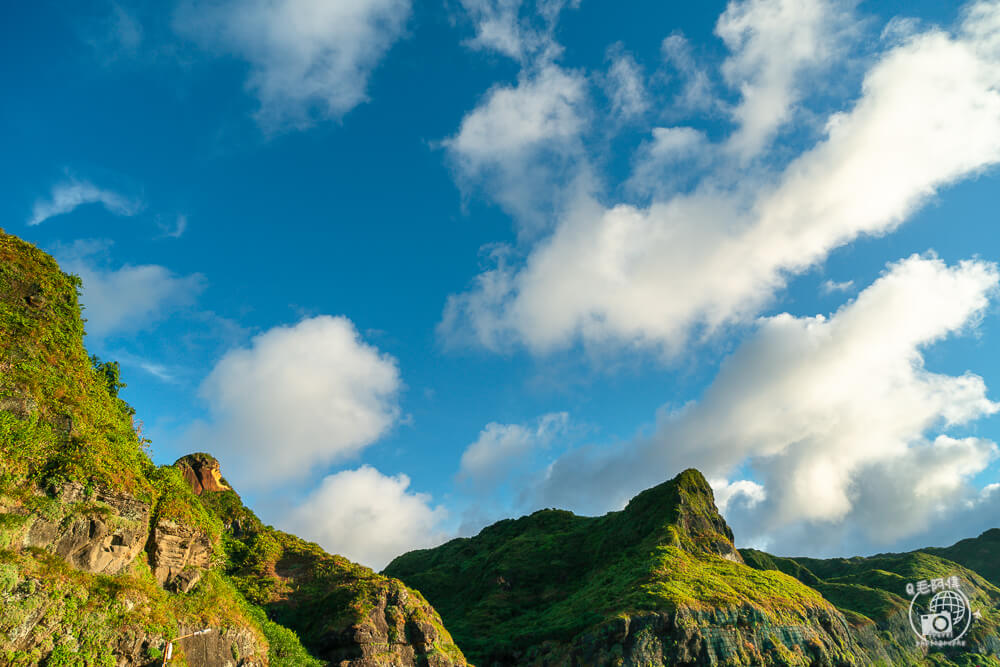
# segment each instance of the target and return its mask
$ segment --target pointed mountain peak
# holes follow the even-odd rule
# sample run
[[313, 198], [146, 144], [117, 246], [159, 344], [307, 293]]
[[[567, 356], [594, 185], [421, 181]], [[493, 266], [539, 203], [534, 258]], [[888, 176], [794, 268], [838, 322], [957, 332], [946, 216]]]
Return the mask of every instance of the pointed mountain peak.
[[651, 532], [659, 528], [665, 529], [672, 544], [690, 551], [700, 551], [715, 554], [736, 562], [743, 562], [734, 544], [733, 532], [719, 512], [714, 500], [714, 495], [711, 486], [700, 471], [692, 468], [682, 472], [672, 479], [642, 492], [633, 498], [626, 507], [623, 514], [642, 525]]

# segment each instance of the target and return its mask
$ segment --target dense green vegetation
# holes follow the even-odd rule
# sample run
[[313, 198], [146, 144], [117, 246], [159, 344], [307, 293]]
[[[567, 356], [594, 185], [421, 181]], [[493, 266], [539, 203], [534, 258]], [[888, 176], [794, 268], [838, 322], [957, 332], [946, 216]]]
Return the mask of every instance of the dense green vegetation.
[[[415, 620], [433, 625], [441, 641], [428, 649], [430, 653], [441, 651], [456, 660], [464, 660], [437, 615], [418, 592], [407, 589], [399, 582], [336, 555], [328, 554], [319, 546], [265, 525], [244, 505], [235, 491], [205, 492], [200, 498], [224, 526], [225, 572], [244, 597], [264, 609], [271, 620], [295, 631], [307, 647], [320, 655], [332, 636], [341, 635], [346, 628], [365, 621], [378, 604], [393, 607], [393, 600], [401, 600], [389, 613], [407, 613]], [[212, 458], [205, 454], [197, 454], [180, 460], [177, 465], [184, 465], [186, 460], [208, 461]]]
[[938, 556], [962, 565], [984, 577], [996, 586], [1000, 586], [1000, 528], [995, 528], [982, 533], [979, 537], [962, 540], [950, 547], [942, 548], [925, 548], [921, 550], [926, 553]]
[[[740, 550], [745, 562], [761, 569], [783, 571], [810, 585], [845, 613], [854, 615], [874, 624], [883, 631], [882, 640], [888, 644], [898, 645], [911, 640], [908, 616], [910, 602], [906, 593], [906, 585], [917, 581], [958, 576], [973, 608], [983, 616], [972, 625], [966, 639], [979, 646], [991, 644], [1000, 649], [1000, 590], [976, 572], [958, 563], [930, 553], [928, 549], [914, 552], [842, 559], [780, 558], [753, 549]], [[936, 665], [962, 664], [1000, 665], [996, 656], [974, 656], [956, 649], [930, 654]], [[932, 550], [939, 553], [982, 554], [990, 549], [989, 543], [977, 544], [975, 540], [965, 540], [954, 547]], [[1000, 558], [1000, 551], [993, 551], [993, 559]], [[987, 532], [981, 539], [989, 540], [992, 536]]]
[[88, 502], [79, 507], [59, 502], [56, 493], [69, 482], [82, 484], [89, 494], [99, 487], [128, 493], [152, 507], [151, 522], [167, 517], [200, 530], [216, 543], [223, 530], [220, 520], [204, 507], [173, 467], [157, 468], [147, 456], [145, 441], [133, 420], [134, 410], [117, 395], [123, 385], [118, 364], [88, 356], [83, 346], [84, 326], [78, 302], [79, 278], [62, 273], [49, 255], [0, 230], [0, 607], [0, 636], [6, 636], [39, 613], [45, 632], [26, 652], [0, 647], [0, 663], [35, 665], [44, 657], [50, 665], [114, 665], [112, 655], [123, 635], [141, 635], [166, 639], [177, 634], [180, 624], [243, 628], [258, 635], [278, 638], [283, 651], [294, 653], [295, 635], [266, 623], [221, 572], [208, 571], [196, 589], [188, 594], [167, 593], [156, 583], [143, 551], [126, 572], [111, 577], [72, 570], [62, 559], [38, 549], [18, 549], [14, 547], [35, 516], [59, 524], [80, 513], [106, 513], [108, 508]]
[[511, 656], [546, 640], [567, 641], [604, 620], [645, 610], [715, 610], [749, 606], [775, 622], [799, 622], [808, 610], [828, 607], [820, 594], [781, 572], [758, 570], [723, 557], [734, 553], [730, 532], [716, 512], [708, 484], [698, 472], [689, 469], [673, 480], [641, 493], [622, 511], [591, 519], [560, 510], [544, 510], [516, 520], [504, 520], [485, 529], [477, 537], [452, 540], [438, 548], [411, 552], [394, 560], [384, 571], [425, 592], [472, 661], [489, 662], [492, 656]]
[[0, 436], [0, 488], [9, 492], [26, 488], [24, 483], [29, 481], [50, 489], [70, 480], [121, 488], [151, 502], [157, 493], [149, 477], [155, 468], [144, 451], [143, 443], [132, 422], [132, 409], [117, 397], [117, 387], [108, 381], [115, 367], [95, 366], [83, 347], [84, 323], [80, 316], [78, 298], [79, 278], [62, 273], [51, 257], [23, 241], [0, 231]]

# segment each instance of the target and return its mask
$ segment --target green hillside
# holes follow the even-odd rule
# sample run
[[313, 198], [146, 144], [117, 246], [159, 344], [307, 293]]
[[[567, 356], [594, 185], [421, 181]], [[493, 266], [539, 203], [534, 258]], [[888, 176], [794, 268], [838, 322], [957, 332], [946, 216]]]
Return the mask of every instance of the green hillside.
[[882, 642], [894, 650], [905, 653], [911, 650], [915, 638], [909, 625], [910, 599], [906, 592], [907, 583], [957, 576], [973, 607], [982, 617], [974, 623], [965, 639], [969, 647], [938, 650], [931, 654], [936, 664], [966, 664], [971, 661], [981, 665], [1000, 665], [1000, 590], [978, 573], [955, 562], [921, 551], [843, 559], [783, 558], [747, 549], [740, 551], [747, 563], [764, 570], [779, 570], [794, 576], [818, 591], [844, 613], [860, 616], [870, 621], [879, 629]]
[[964, 539], [949, 547], [941, 548], [925, 547], [922, 551], [960, 564], [975, 571], [996, 586], [1000, 586], [1000, 529], [996, 528], [986, 531], [976, 538]]
[[[665, 625], [656, 641], [663, 665], [671, 654], [679, 661], [690, 651], [732, 664], [755, 664], [760, 660], [782, 664], [798, 664], [807, 655], [841, 664], [852, 663], [857, 648], [849, 639], [845, 621], [819, 593], [786, 574], [747, 567], [733, 547], [731, 531], [716, 511], [710, 487], [699, 472], [689, 469], [672, 480], [637, 495], [624, 510], [593, 519], [558, 510], [543, 510], [528, 516], [491, 525], [474, 538], [452, 540], [438, 548], [411, 552], [394, 560], [384, 571], [425, 592], [472, 661], [485, 664], [585, 664], [588, 659], [613, 659], [615, 652], [626, 664], [645, 649], [628, 648], [635, 638], [626, 636], [588, 653], [589, 634], [611, 633], [637, 619], [662, 618]], [[743, 623], [767, 633], [741, 633]], [[706, 638], [715, 638], [709, 647], [691, 647]], [[830, 633], [821, 627], [820, 618], [831, 625]]]
[[[78, 301], [79, 279], [62, 273], [53, 259], [33, 246], [0, 231], [0, 635], [0, 665], [100, 666], [158, 664], [169, 639], [208, 627], [209, 633], [177, 643], [172, 664], [306, 666], [333, 663], [340, 665], [465, 665], [465, 660], [436, 615], [416, 591], [317, 547], [262, 525], [232, 490], [210, 491], [190, 476], [192, 468], [215, 460], [200, 454], [174, 466], [154, 466], [130, 407], [117, 396], [122, 385], [117, 364], [89, 357], [84, 347], [84, 325]], [[307, 640], [307, 651], [294, 629]]]

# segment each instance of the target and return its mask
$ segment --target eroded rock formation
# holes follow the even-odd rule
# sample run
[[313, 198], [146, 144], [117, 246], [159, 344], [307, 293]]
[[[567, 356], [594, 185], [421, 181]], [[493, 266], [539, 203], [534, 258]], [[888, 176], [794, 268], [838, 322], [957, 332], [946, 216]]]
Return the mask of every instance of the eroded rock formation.
[[125, 570], [141, 551], [146, 541], [150, 511], [149, 506], [128, 495], [105, 490], [88, 491], [82, 484], [72, 482], [64, 485], [56, 495], [58, 503], [50, 517], [39, 513], [30, 515], [30, 526], [24, 534], [22, 546], [41, 548], [62, 557], [74, 567], [83, 571], [100, 574], [116, 574]]
[[150, 565], [157, 580], [161, 585], [188, 592], [200, 578], [200, 571], [211, 566], [212, 544], [210, 538], [198, 529], [183, 525], [168, 519], [160, 519], [153, 529], [150, 539]]

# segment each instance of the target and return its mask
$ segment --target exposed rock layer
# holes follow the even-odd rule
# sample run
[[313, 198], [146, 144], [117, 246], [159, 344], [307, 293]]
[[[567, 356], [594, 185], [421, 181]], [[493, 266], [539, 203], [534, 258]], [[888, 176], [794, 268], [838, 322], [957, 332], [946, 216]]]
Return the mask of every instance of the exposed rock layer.
[[207, 568], [211, 565], [212, 544], [208, 536], [198, 529], [182, 525], [167, 519], [159, 519], [153, 529], [150, 538], [150, 564], [157, 581], [162, 585], [173, 584], [175, 579], [182, 577], [183, 585], [188, 591], [193, 585], [191, 572]]
[[140, 552], [146, 540], [150, 509], [148, 505], [127, 495], [107, 490], [95, 490], [90, 495], [82, 484], [73, 482], [65, 484], [56, 495], [62, 510], [53, 520], [37, 513], [32, 515], [30, 525], [21, 545], [40, 548], [60, 556], [76, 568], [88, 572], [100, 574], [116, 574], [125, 570]]

